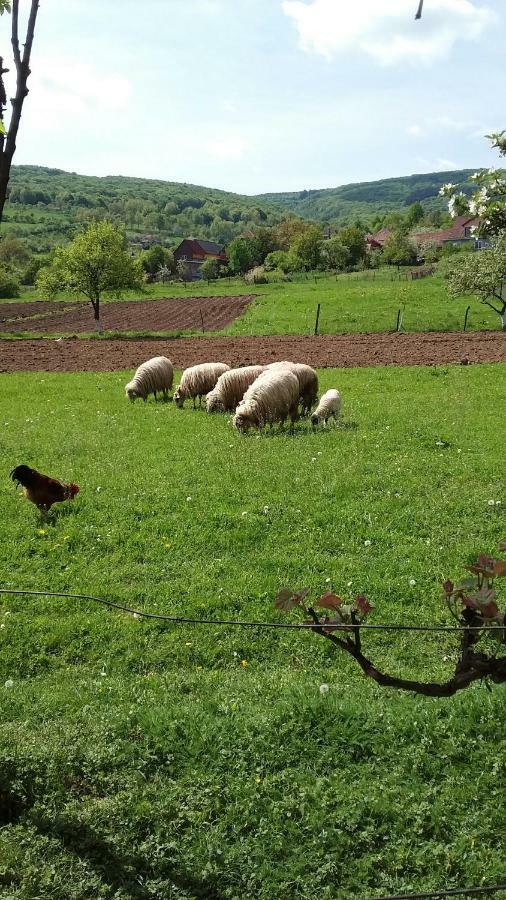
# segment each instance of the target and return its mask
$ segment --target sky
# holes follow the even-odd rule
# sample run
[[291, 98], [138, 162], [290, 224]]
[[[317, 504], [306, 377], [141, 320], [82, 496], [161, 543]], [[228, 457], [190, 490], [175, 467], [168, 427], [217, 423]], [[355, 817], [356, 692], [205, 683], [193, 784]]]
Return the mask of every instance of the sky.
[[[506, 127], [504, 112], [504, 47], [506, 12], [504, 0], [425, 0], [421, 21], [414, 21], [418, 0], [105, 0], [40, 0], [29, 83], [17, 144], [15, 164], [38, 164], [90, 175], [124, 175], [191, 183], [249, 194], [321, 188], [430, 171], [496, 165], [498, 160], [483, 135]], [[10, 16], [0, 18], [0, 52], [8, 60]], [[27, 12], [30, 0], [20, 0], [21, 9]]]

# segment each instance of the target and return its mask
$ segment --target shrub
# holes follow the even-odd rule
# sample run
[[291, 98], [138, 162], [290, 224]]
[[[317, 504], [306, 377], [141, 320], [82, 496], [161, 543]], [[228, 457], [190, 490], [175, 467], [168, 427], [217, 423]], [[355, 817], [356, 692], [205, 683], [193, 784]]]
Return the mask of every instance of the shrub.
[[249, 284], [263, 284], [268, 283], [268, 278], [266, 274], [263, 266], [258, 266], [245, 273], [244, 280]]
[[0, 299], [9, 299], [19, 297], [20, 291], [20, 287], [19, 283], [13, 274], [4, 266], [0, 266]]

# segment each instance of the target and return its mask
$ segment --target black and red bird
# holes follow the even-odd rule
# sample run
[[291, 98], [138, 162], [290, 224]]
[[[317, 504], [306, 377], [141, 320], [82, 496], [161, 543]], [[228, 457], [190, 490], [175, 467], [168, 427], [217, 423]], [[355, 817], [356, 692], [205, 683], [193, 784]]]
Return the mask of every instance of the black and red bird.
[[47, 513], [53, 504], [73, 499], [79, 491], [79, 486], [74, 483], [64, 483], [41, 473], [26, 465], [19, 465], [13, 469], [10, 475], [11, 479], [23, 487], [26, 496], [43, 514]]

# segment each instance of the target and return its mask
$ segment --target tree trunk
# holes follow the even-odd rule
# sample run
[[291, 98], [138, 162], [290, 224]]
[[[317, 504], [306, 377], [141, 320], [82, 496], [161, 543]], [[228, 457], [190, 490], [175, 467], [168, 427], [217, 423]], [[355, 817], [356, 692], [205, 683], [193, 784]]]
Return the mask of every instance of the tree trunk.
[[[2, 136], [0, 142], [0, 222], [1, 222], [6, 198], [12, 160], [16, 147], [16, 140], [24, 99], [28, 93], [27, 80], [30, 74], [30, 69], [29, 65], [36, 19], [40, 0], [31, 0], [31, 6], [27, 28], [26, 38], [22, 58], [20, 51], [18, 31], [19, 5], [19, 0], [12, 0], [12, 22], [11, 39], [16, 70], [16, 92], [15, 97], [11, 99], [12, 107], [12, 115], [6, 136]], [[0, 97], [4, 104], [6, 96], [3, 80], [4, 68], [0, 65]], [[3, 106], [1, 107], [0, 117], [3, 122]]]
[[100, 299], [91, 300], [91, 302], [93, 307], [95, 324], [95, 331], [100, 334], [102, 334], [104, 330], [103, 324], [100, 319]]

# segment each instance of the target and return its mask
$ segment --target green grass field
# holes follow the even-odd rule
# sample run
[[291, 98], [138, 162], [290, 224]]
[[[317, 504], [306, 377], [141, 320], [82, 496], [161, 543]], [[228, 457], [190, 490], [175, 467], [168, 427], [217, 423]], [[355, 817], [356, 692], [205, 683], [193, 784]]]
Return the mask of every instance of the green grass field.
[[[0, 596], [0, 896], [16, 899], [99, 900], [221, 898], [336, 900], [493, 883], [503, 879], [504, 689], [476, 684], [450, 700], [431, 700], [377, 687], [326, 642], [307, 633], [176, 626], [152, 622], [77, 601]], [[281, 586], [310, 587], [313, 599], [330, 586], [348, 597], [362, 590], [375, 605], [374, 622], [449, 623], [440, 596], [442, 578], [457, 575], [476, 551], [492, 551], [505, 535], [504, 450], [497, 416], [506, 396], [505, 366], [468, 366], [322, 371], [321, 387], [339, 386], [343, 397], [342, 426], [314, 433], [302, 422], [290, 433], [239, 436], [226, 418], [155, 402], [129, 404], [122, 395], [127, 373], [0, 376], [1, 521], [0, 586], [91, 593], [159, 612], [197, 616], [279, 619], [272, 600]], [[453, 636], [384, 633], [365, 639], [365, 647], [377, 664], [392, 672], [430, 680], [448, 677], [456, 657]], [[81, 484], [80, 495], [44, 522], [8, 479], [9, 469], [22, 462]]]
[[[438, 276], [412, 281], [392, 280], [392, 270], [382, 270], [377, 273], [358, 273], [350, 275], [307, 277], [288, 282], [274, 281], [266, 285], [246, 285], [242, 279], [227, 279], [209, 284], [195, 283], [186, 287], [176, 284], [146, 286], [145, 299], [178, 296], [219, 296], [255, 293], [257, 298], [243, 315], [219, 334], [237, 335], [296, 334], [313, 334], [317, 307], [321, 303], [319, 333], [395, 331], [398, 309], [402, 309], [402, 328], [406, 331], [463, 331], [466, 307], [471, 306], [467, 326], [468, 330], [499, 329], [499, 318], [494, 312], [473, 298], [450, 299], [443, 278]], [[36, 293], [32, 290], [24, 293], [24, 299], [36, 299]], [[139, 292], [132, 294], [126, 293], [123, 299], [139, 299]], [[92, 313], [90, 304], [90, 333], [92, 329]], [[27, 336], [29, 323], [25, 322]], [[12, 338], [12, 334], [1, 335]]]

